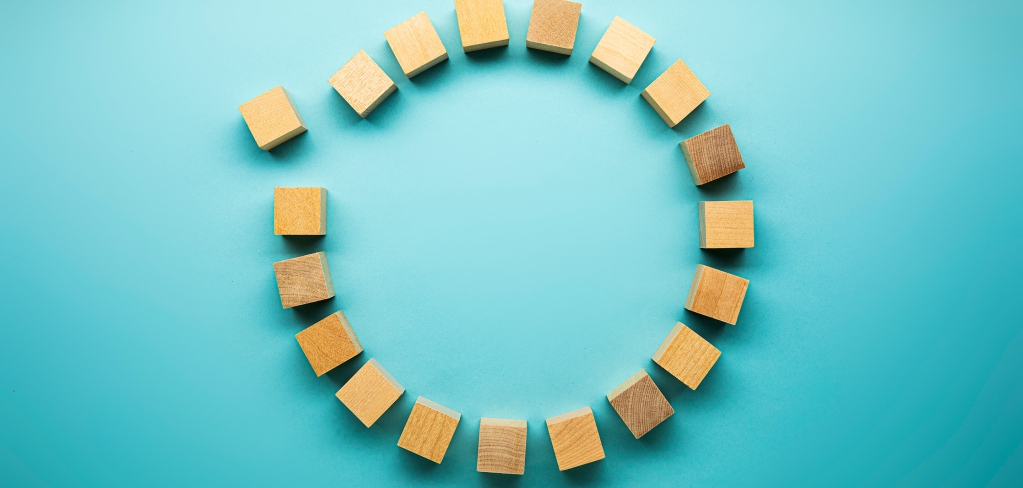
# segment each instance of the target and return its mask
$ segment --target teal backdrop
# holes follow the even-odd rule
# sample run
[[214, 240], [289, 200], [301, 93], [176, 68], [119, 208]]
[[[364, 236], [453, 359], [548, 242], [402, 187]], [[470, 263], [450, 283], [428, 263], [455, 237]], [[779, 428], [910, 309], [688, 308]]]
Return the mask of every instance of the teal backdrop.
[[[1019, 145], [1023, 122], [1023, 4], [1017, 1], [678, 1], [626, 2], [584, 1], [575, 54], [565, 57], [525, 49], [531, 1], [506, 0], [510, 47], [464, 55], [451, 0], [295, 2], [7, 2], [0, 6], [0, 161], [0, 487], [245, 486], [1023, 486], [1022, 168]], [[278, 84], [288, 88], [310, 131], [269, 153], [257, 149], [238, 111], [238, 105]], [[734, 253], [699, 250], [697, 201], [753, 198], [756, 206], [756, 248]], [[641, 367], [649, 372], [676, 409], [676, 415], [638, 441], [631, 436], [604, 396]], [[444, 463], [435, 465], [395, 446], [411, 406], [420, 394], [463, 414]], [[699, 389], [691, 391], [651, 362], [650, 357], [677, 321], [683, 321], [724, 352]], [[701, 262], [752, 280], [737, 325], [724, 325], [682, 309], [694, 271]], [[322, 249], [329, 256], [337, 297], [292, 311], [281, 308], [271, 263]], [[521, 477], [480, 474], [474, 469], [481, 416], [528, 419], [527, 473]], [[698, 189], [689, 176], [678, 142], [723, 123], [731, 124], [748, 168]], [[675, 129], [668, 128], [638, 94], [679, 57], [689, 64], [713, 95]], [[367, 430], [333, 395], [370, 358], [377, 358], [408, 390], [395, 406]], [[585, 406], [593, 407], [607, 459], [559, 473], [543, 419]], [[340, 308], [351, 321], [366, 352], [317, 379], [293, 335]], [[366, 49], [400, 88], [365, 121], [358, 117], [326, 81], [358, 49]], [[403, 76], [381, 33], [425, 9], [450, 53], [450, 60], [411, 80]], [[615, 14], [658, 38], [632, 85], [625, 85], [586, 61]], [[273, 186], [322, 186], [328, 189], [328, 234], [323, 238], [281, 238], [272, 229]]]

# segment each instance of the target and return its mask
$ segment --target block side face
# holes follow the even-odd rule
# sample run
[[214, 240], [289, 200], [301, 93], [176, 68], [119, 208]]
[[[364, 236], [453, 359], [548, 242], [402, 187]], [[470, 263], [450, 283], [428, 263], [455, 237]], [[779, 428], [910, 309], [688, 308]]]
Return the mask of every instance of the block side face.
[[573, 51], [581, 12], [581, 3], [559, 0], [535, 0], [526, 39], [527, 48], [539, 49], [566, 55], [570, 55]]
[[673, 408], [653, 381], [648, 375], [645, 375], [613, 399], [609, 399], [612, 406], [637, 440], [675, 413]]
[[700, 248], [707, 248], [707, 225], [706, 202], [699, 202], [698, 207], [699, 231]]
[[711, 249], [738, 248], [752, 248], [754, 244], [753, 201], [718, 201], [716, 202], [701, 202], [700, 224], [701, 228], [701, 247]]
[[369, 360], [367, 364], [373, 368], [387, 381], [392, 385], [392, 387], [400, 393], [403, 393], [405, 390], [403, 386], [385, 369], [374, 358]]
[[593, 415], [590, 413], [552, 423], [548, 418], [548, 428], [559, 469], [562, 471], [600, 460], [605, 457], [596, 424]]
[[398, 446], [410, 451], [434, 462], [441, 463], [459, 421], [417, 402], [414, 407], [399, 439]]
[[334, 296], [332, 284], [325, 281], [325, 277], [329, 275], [329, 271], [324, 270], [325, 259], [320, 256], [324, 253], [320, 252], [273, 263], [280, 296], [283, 308], [289, 308], [327, 299]]
[[306, 130], [304, 125], [288, 94], [283, 87], [278, 86], [241, 105], [239, 109], [258, 146], [262, 149], [269, 150]]
[[636, 373], [621, 384], [608, 393], [607, 397], [610, 402], [625, 391], [630, 388], [644, 377], [648, 377], [647, 372], [642, 369]]
[[655, 353], [652, 358], [654, 362], [659, 364], [662, 357], [669, 346], [670, 346], [677, 336], [686, 326], [679, 321], [673, 328], [665, 340], [664, 340]]
[[662, 119], [666, 123], [667, 123], [670, 127], [672, 123], [670, 118], [657, 101], [646, 88], [641, 94], [641, 95]]
[[500, 426], [520, 428], [527, 428], [527, 421], [523, 420], [510, 419], [490, 418], [485, 417], [480, 419], [481, 425]]
[[692, 307], [693, 307], [699, 293], [701, 282], [706, 266], [702, 265], [697, 265], [693, 280], [690, 287], [684, 307], [688, 310], [693, 311]]
[[493, 47], [507, 45], [509, 40], [507, 24], [502, 0], [455, 0], [455, 8], [459, 31], [463, 48], [466, 52]]
[[315, 253], [319, 260], [320, 266], [320, 271], [326, 292], [327, 292], [328, 298], [335, 296], [332, 279], [327, 260], [326, 253], [321, 251], [322, 252]]
[[328, 80], [335, 89], [360, 116], [365, 117], [388, 96], [396, 90], [396, 86], [393, 81], [370, 57], [366, 52], [361, 50]]
[[274, 230], [276, 235], [326, 235], [326, 228], [325, 202], [326, 196], [326, 190], [318, 187], [275, 187], [274, 192]]
[[597, 65], [629, 84], [653, 47], [655, 39], [618, 16], [616, 16], [599, 42], [591, 57], [591, 62], [595, 59], [601, 62]]
[[478, 472], [506, 474], [524, 474], [527, 433], [525, 422], [521, 421], [524, 425], [518, 426], [481, 422], [479, 437], [477, 468]]
[[456, 420], [460, 420], [460, 413], [423, 397], [418, 397], [416, 403], [429, 408], [439, 413], [450, 417]]
[[646, 90], [664, 113], [662, 117], [669, 126], [673, 127], [679, 123], [709, 97], [710, 93], [682, 61], [678, 60], [648, 86]]
[[354, 333], [351, 332], [350, 326], [335, 313], [296, 334], [296, 338], [317, 376], [321, 376], [328, 371], [349, 360], [362, 352], [361, 346], [357, 341], [353, 341]]
[[708, 131], [689, 139], [685, 141], [701, 179], [704, 183], [717, 179], [745, 168], [744, 163], [729, 125], [727, 124]]
[[657, 364], [663, 368], [692, 389], [696, 389], [716, 362], [720, 355], [720, 351], [689, 328], [685, 326], [669, 345]]
[[680, 143], [680, 145], [685, 161], [693, 179], [695, 185], [699, 186], [705, 183], [700, 176], [699, 171], [694, 160], [687, 140]]
[[403, 390], [399, 391], [368, 362], [336, 393], [336, 397], [367, 427], [372, 426], [401, 395]]
[[579, 409], [547, 419], [546, 421], [549, 427], [553, 423], [557, 423], [572, 419], [573, 418], [589, 415], [592, 415], [592, 410], [589, 406]]
[[410, 78], [447, 58], [447, 52], [432, 23], [424, 11], [389, 30], [384, 34], [387, 41], [406, 76]]

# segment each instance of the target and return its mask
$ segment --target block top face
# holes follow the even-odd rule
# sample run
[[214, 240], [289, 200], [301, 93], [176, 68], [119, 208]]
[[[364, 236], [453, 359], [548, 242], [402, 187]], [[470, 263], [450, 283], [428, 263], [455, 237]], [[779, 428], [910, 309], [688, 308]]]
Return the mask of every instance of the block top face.
[[274, 263], [274, 269], [283, 307], [290, 308], [334, 297], [334, 291], [325, 253], [323, 251]]
[[340, 310], [296, 334], [296, 338], [317, 376], [321, 376], [325, 373], [361, 353], [363, 349], [349, 323]]
[[364, 50], [361, 50], [328, 80], [335, 89], [358, 114], [364, 118], [381, 102], [395, 90], [396, 86], [392, 79], [378, 66]]
[[685, 306], [686, 309], [730, 324], [735, 325], [749, 284], [749, 280], [712, 268], [698, 264]]
[[621, 18], [616, 16], [591, 55], [590, 61], [626, 83], [630, 83], [652, 48], [656, 39]]
[[478, 472], [509, 474], [516, 474], [520, 475], [524, 473], [527, 433], [527, 423], [523, 420], [517, 420], [482, 418], [480, 423], [477, 468]]
[[535, 49], [539, 49], [566, 55], [570, 55], [573, 51], [581, 12], [581, 3], [562, 0], [535, 0], [526, 39], [527, 47]]
[[683, 141], [681, 145], [685, 157], [695, 183], [701, 185], [746, 168], [729, 125], [725, 124]]
[[700, 247], [707, 249], [752, 248], [754, 244], [754, 226], [753, 201], [705, 201], [699, 203], [700, 241]]
[[562, 471], [603, 459], [605, 456], [592, 411], [589, 407], [550, 418], [546, 422], [560, 471]]
[[326, 235], [326, 189], [317, 187], [276, 187], [274, 191], [274, 234], [279, 235]]
[[675, 126], [707, 99], [710, 95], [709, 91], [682, 61], [678, 60], [655, 80], [642, 92], [642, 96], [648, 101], [662, 119], [671, 127]]
[[641, 370], [613, 390], [606, 397], [637, 440], [673, 414], [674, 411], [670, 404], [645, 370]]
[[437, 463], [441, 463], [459, 422], [460, 414], [419, 396], [398, 441], [398, 446]]
[[269, 151], [278, 145], [307, 130], [286, 90], [280, 85], [266, 92], [241, 105], [239, 109], [258, 146], [262, 149]]
[[509, 37], [503, 4], [503, 0], [455, 0], [456, 15], [463, 49], [466, 52], [495, 47], [508, 45]]
[[335, 395], [367, 428], [373, 425], [400, 396], [404, 393], [405, 389], [374, 359], [370, 359]]
[[696, 389], [716, 362], [720, 356], [720, 351], [693, 331], [679, 321], [654, 355], [652, 360], [692, 389]]
[[448, 57], [446, 50], [432, 23], [425, 12], [421, 12], [383, 33], [387, 41], [407, 77], [411, 78]]

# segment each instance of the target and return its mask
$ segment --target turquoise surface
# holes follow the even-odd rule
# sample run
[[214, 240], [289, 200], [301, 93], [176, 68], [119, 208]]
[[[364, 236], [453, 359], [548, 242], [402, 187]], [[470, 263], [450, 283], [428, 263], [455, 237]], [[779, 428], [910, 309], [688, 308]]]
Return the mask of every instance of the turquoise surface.
[[[567, 58], [524, 48], [531, 2], [507, 0], [510, 47], [464, 55], [451, 2], [183, 2], [6, 2], [0, 9], [0, 146], [0, 486], [941, 486], [1023, 486], [1023, 321], [1020, 314], [1023, 231], [1020, 142], [1023, 112], [1023, 5], [1007, 1], [584, 2], [575, 54]], [[310, 131], [270, 153], [257, 149], [236, 107], [277, 84], [288, 88]], [[698, 248], [697, 201], [752, 198], [756, 203], [756, 248], [737, 252], [704, 252]], [[377, 358], [408, 390], [375, 426], [367, 430], [333, 397], [336, 390], [369, 358]], [[643, 367], [675, 406], [676, 415], [638, 441], [632, 438], [603, 395]], [[490, 475], [474, 471], [479, 417], [527, 418], [530, 426], [525, 477]], [[338, 308], [345, 311], [367, 352], [317, 379], [292, 336]], [[649, 361], [655, 349], [679, 319], [722, 349], [722, 358], [695, 392]], [[444, 463], [435, 465], [395, 446], [413, 401], [421, 395], [463, 414]], [[318, 305], [282, 310], [271, 262], [319, 250], [327, 251], [338, 297]], [[687, 62], [713, 95], [676, 129], [668, 129], [638, 93], [678, 57]], [[729, 326], [683, 311], [685, 296], [699, 262], [752, 280], [737, 326]], [[295, 240], [272, 235], [272, 187], [318, 185], [330, 191], [327, 237]], [[607, 459], [564, 473], [558, 471], [543, 419], [588, 405], [594, 409]], [[450, 52], [450, 60], [409, 81], [402, 74], [381, 33], [425, 8]], [[358, 118], [326, 81], [358, 49], [365, 49], [397, 83], [400, 89], [366, 120]], [[748, 167], [736, 175], [696, 188], [677, 143], [722, 123], [731, 124]], [[658, 38], [633, 84], [624, 85], [586, 61], [615, 14]]]

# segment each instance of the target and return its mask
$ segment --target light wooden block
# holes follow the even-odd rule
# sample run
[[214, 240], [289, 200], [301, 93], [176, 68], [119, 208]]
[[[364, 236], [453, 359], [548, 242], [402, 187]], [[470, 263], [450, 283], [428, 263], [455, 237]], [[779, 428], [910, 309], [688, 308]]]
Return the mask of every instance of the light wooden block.
[[339, 310], [295, 335], [297, 340], [317, 376], [320, 376], [361, 353], [363, 348], [343, 313]]
[[508, 45], [509, 41], [508, 29], [502, 0], [455, 0], [455, 8], [459, 31], [464, 52], [468, 52], [490, 48]]
[[489, 418], [482, 418], [480, 425], [477, 471], [479, 472], [520, 475], [524, 473], [527, 435], [527, 422], [523, 420], [513, 420]]
[[562, 0], [534, 0], [526, 41], [527, 47], [566, 55], [571, 55], [573, 51], [581, 12], [581, 3]]
[[283, 308], [289, 308], [327, 299], [334, 297], [334, 290], [325, 252], [315, 253], [273, 263]]
[[645, 370], [641, 370], [610, 392], [607, 397], [612, 406], [637, 440], [672, 415], [675, 411]]
[[430, 20], [425, 12], [421, 12], [385, 32], [384, 36], [407, 77], [411, 78], [444, 60], [448, 59], [448, 54], [440, 38]]
[[555, 453], [559, 469], [563, 471], [603, 459], [605, 456], [593, 414], [589, 406], [581, 409], [547, 419], [546, 422]]
[[398, 442], [398, 446], [439, 464], [443, 459], [460, 419], [460, 414], [446, 407], [442, 406], [423, 397], [419, 397], [415, 404]]
[[641, 94], [667, 124], [672, 128], [678, 124], [710, 96], [709, 90], [704, 86], [683, 61], [678, 60], [647, 87]]
[[700, 247], [706, 249], [749, 248], [754, 248], [754, 224], [753, 201], [701, 201], [699, 205]]
[[327, 192], [325, 188], [311, 187], [275, 187], [274, 192], [274, 234], [279, 235], [326, 235], [326, 202]]
[[688, 139], [680, 144], [686, 161], [694, 181], [696, 185], [701, 185], [738, 171], [744, 168], [744, 163], [729, 125], [726, 124]]
[[360, 116], [365, 118], [382, 102], [398, 88], [393, 81], [372, 59], [364, 50], [360, 50], [333, 75], [327, 80], [335, 89]]
[[373, 425], [397, 400], [404, 393], [405, 389], [374, 359], [370, 359], [335, 395], [367, 428]]
[[627, 84], [631, 82], [640, 67], [646, 58], [654, 44], [656, 39], [621, 18], [616, 16], [591, 55], [590, 62], [598, 66]]
[[280, 85], [266, 92], [241, 105], [239, 109], [259, 148], [268, 151], [307, 130], [287, 91]]
[[736, 322], [749, 284], [749, 280], [712, 268], [698, 264], [685, 306], [687, 310], [703, 315], [734, 325]]
[[720, 356], [720, 351], [693, 331], [679, 321], [654, 355], [652, 360], [693, 390], [698, 387]]

